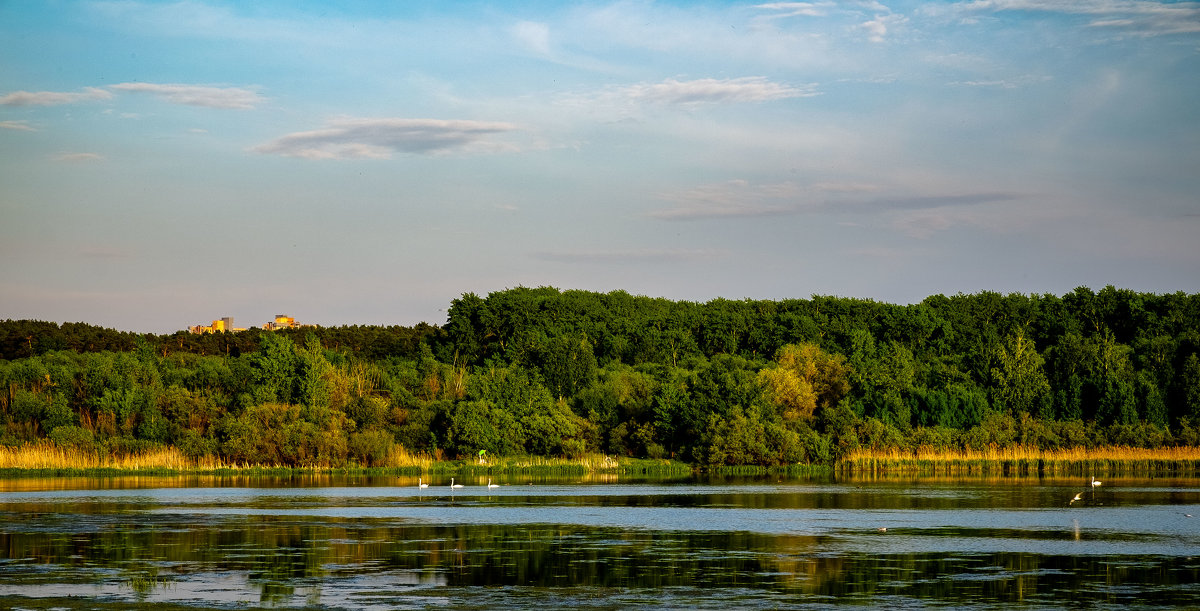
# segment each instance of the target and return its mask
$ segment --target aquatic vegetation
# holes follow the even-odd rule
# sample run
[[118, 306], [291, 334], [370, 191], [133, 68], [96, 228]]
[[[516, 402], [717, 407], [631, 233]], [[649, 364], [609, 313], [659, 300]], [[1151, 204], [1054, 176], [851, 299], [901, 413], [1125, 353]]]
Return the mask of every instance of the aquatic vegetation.
[[977, 472], [1016, 471], [1022, 473], [1060, 474], [1142, 472], [1167, 472], [1200, 473], [1200, 446], [1181, 446], [1150, 449], [1124, 446], [1109, 446], [1097, 448], [1076, 447], [1049, 450], [1026, 446], [992, 447], [981, 450], [934, 448], [925, 447], [909, 450], [894, 448], [879, 450], [859, 449], [837, 463], [836, 470], [844, 472], [906, 470], [928, 471]]

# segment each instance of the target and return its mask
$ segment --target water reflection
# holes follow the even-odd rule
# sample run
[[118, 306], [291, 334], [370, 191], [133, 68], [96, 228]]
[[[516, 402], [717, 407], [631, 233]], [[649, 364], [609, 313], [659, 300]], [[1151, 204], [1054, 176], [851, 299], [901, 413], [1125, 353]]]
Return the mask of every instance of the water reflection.
[[1087, 600], [1090, 606], [1138, 606], [1152, 599], [1166, 606], [1200, 606], [1200, 524], [1184, 514], [1199, 513], [1200, 481], [1131, 480], [1100, 493], [1092, 504], [1066, 506], [1075, 482], [1033, 481], [829, 482], [762, 480], [729, 484], [709, 480], [663, 485], [585, 485], [548, 482], [489, 490], [423, 491], [390, 478], [358, 486], [343, 480], [324, 486], [251, 485], [249, 481], [75, 481], [75, 489], [50, 480], [36, 486], [6, 482], [0, 501], [0, 607], [92, 608], [100, 601], [126, 601], [199, 607], [235, 604], [272, 607], [379, 608], [415, 607], [524, 608], [533, 605], [614, 608], [642, 605], [677, 607], [793, 607], [850, 602], [868, 605], [998, 607], [1014, 604], [1057, 606], [1064, 600]]

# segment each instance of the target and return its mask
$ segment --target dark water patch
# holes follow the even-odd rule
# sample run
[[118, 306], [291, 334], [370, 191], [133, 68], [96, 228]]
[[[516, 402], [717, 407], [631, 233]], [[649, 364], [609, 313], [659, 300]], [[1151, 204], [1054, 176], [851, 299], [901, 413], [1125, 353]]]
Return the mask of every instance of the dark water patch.
[[1041, 506], [1041, 499], [1060, 496], [1060, 488], [1017, 494], [1009, 485], [976, 484], [899, 485], [865, 492], [845, 485], [795, 485], [535, 486], [530, 489], [434, 496], [392, 486], [322, 489], [232, 488], [26, 491], [0, 494], [0, 608], [105, 608], [118, 602], [184, 608], [314, 608], [323, 609], [466, 608], [823, 608], [833, 605], [980, 608], [1087, 606], [1091, 608], [1200, 607], [1200, 523], [1186, 518], [1195, 490], [1177, 482], [1157, 492], [1153, 484], [1136, 487], [1136, 501], [1086, 506]]

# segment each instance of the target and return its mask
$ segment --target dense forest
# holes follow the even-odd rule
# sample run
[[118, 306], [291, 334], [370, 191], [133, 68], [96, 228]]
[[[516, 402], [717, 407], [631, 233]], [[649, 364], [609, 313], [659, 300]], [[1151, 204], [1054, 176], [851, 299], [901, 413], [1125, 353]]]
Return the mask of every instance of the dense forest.
[[829, 463], [859, 448], [981, 449], [1019, 444], [1046, 449], [1108, 445], [1155, 447], [1200, 443], [1200, 295], [1141, 293], [1108, 287], [1096, 292], [1083, 287], [1063, 296], [1010, 294], [936, 295], [910, 306], [834, 296], [776, 301], [718, 299], [702, 303], [548, 288], [515, 288], [480, 297], [468, 292], [452, 302], [445, 326], [385, 327], [355, 326], [208, 334], [137, 335], [87, 325], [8, 320], [0, 323], [0, 444], [17, 445], [48, 438], [58, 444], [117, 454], [171, 444], [192, 457], [217, 456], [228, 462], [288, 465], [378, 465], [397, 446], [446, 458], [478, 454], [576, 456], [588, 453], [678, 459], [703, 465]]

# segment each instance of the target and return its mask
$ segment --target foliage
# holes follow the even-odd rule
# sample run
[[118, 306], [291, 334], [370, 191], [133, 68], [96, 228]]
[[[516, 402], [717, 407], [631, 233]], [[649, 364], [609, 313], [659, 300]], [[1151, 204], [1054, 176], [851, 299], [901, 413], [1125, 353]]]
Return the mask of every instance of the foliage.
[[398, 454], [473, 458], [483, 449], [488, 455], [570, 457], [601, 453], [622, 458], [677, 459], [708, 465], [831, 463], [859, 452], [974, 451], [1017, 446], [1055, 450], [1110, 445], [1145, 448], [1200, 444], [1200, 308], [1200, 296], [1079, 288], [1065, 295], [934, 295], [912, 306], [826, 296], [775, 301], [717, 299], [700, 303], [609, 293], [518, 287], [481, 296], [468, 293], [451, 303], [445, 326], [321, 328], [207, 334], [138, 335], [76, 323], [0, 320], [0, 445], [52, 443], [76, 451], [120, 456], [172, 447], [184, 459], [246, 464], [340, 468], [394, 465]]

